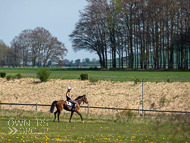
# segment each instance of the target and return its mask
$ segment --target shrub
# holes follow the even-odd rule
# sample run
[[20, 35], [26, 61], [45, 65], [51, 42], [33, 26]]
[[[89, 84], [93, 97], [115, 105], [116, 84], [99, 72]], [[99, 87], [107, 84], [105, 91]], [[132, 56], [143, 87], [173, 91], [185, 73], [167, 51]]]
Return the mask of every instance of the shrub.
[[123, 111], [116, 114], [116, 118], [115, 122], [123, 122], [121, 123], [128, 121], [126, 120], [130, 120], [135, 117], [135, 114], [131, 111], [133, 110], [129, 110], [127, 111]]
[[16, 74], [15, 76], [17, 79], [21, 79], [22, 77], [23, 76], [19, 73], [20, 74]]
[[151, 106], [151, 108], [154, 108], [155, 107], [155, 103], [152, 103]]
[[84, 73], [81, 73], [80, 76], [81, 80], [88, 80], [88, 74]]
[[37, 74], [37, 78], [39, 78], [41, 82], [47, 82], [50, 77], [50, 73], [46, 68], [42, 68], [38, 70], [36, 74]]
[[4, 78], [6, 75], [6, 73], [4, 72], [0, 72], [0, 77]]
[[98, 82], [98, 79], [94, 78], [90, 78], [90, 80], [89, 81], [93, 83]]
[[12, 77], [13, 76], [9, 75], [7, 76], [6, 77], [6, 78], [8, 81], [12, 79]]
[[162, 98], [161, 96], [160, 102], [160, 106], [164, 106], [164, 105], [166, 102], [166, 96], [165, 94]]
[[170, 83], [170, 79], [167, 79], [166, 82]]
[[134, 83], [135, 84], [137, 84], [140, 80], [137, 78], [135, 78]]

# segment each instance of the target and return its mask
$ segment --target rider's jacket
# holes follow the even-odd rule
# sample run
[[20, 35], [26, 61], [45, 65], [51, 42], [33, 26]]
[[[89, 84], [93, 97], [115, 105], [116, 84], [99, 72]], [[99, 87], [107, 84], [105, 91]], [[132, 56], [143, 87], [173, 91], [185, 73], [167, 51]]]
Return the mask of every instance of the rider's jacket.
[[[67, 101], [70, 100], [71, 96], [69, 91], [66, 92], [66, 99], [67, 99]], [[68, 97], [68, 96], [70, 96]], [[70, 97], [70, 98], [69, 97]]]

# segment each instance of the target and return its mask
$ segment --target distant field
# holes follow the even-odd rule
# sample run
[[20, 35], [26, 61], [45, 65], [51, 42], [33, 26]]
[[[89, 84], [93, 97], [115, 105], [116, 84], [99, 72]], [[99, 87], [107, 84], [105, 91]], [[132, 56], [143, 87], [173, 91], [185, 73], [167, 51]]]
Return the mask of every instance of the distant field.
[[[69, 118], [69, 114], [61, 114], [60, 123], [56, 122], [53, 122], [53, 114], [38, 112], [39, 113], [29, 111], [17, 110], [0, 110], [0, 142], [27, 142], [31, 143], [36, 142], [53, 142], [51, 143], [58, 142], [88, 142], [86, 143], [95, 142], [158, 142], [163, 142], [161, 143], [173, 142], [177, 143], [188, 142], [189, 128], [185, 123], [171, 122], [167, 118], [159, 118], [154, 120], [146, 118], [143, 121], [142, 118], [136, 117], [129, 118], [126, 116], [119, 116], [115, 117], [100, 115], [102, 116], [91, 116], [83, 115], [85, 123], [81, 123], [79, 116], [74, 113], [72, 123], [68, 122]], [[120, 118], [123, 121], [119, 121]], [[16, 133], [14, 133], [16, 128]], [[13, 130], [11, 134], [9, 133]], [[180, 130], [180, 132], [177, 131]]]
[[[124, 79], [112, 78], [108, 78], [103, 77], [101, 78], [100, 76], [110, 76], [129, 77], [137, 77], [135, 78], [142, 77], [149, 77], [149, 79], [145, 79], [145, 80], [159, 82], [163, 79], [159, 78], [160, 79], [151, 79], [151, 77], [164, 77], [166, 78], [162, 80], [164, 81], [165, 81], [170, 78], [178, 78], [178, 79], [172, 81], [179, 81], [179, 78], [185, 78], [190, 78], [190, 71], [130, 71], [132, 70], [126, 71], [118, 71], [120, 70], [114, 71], [95, 70], [83, 69], [70, 69], [52, 68], [48, 68], [50, 71], [52, 76], [53, 74], [58, 75], [50, 78], [60, 78], [60, 76], [60, 75], [62, 76], [61, 78], [64, 79], [75, 79], [79, 77], [74, 76], [68, 77], [64, 77], [64, 75], [79, 75], [82, 73], [86, 73], [90, 75], [95, 75], [100, 77], [97, 77], [98, 79], [116, 81], [124, 81], [128, 80], [130, 81], [133, 79], [128, 79], [122, 78]], [[31, 74], [36, 74], [36, 73], [39, 68], [0, 68], [0, 72], [12, 73]], [[182, 80], [180, 81], [187, 82], [185, 81], [189, 82], [190, 80], [190, 79], [185, 79], [187, 80]], [[90, 77], [93, 78], [94, 76]]]

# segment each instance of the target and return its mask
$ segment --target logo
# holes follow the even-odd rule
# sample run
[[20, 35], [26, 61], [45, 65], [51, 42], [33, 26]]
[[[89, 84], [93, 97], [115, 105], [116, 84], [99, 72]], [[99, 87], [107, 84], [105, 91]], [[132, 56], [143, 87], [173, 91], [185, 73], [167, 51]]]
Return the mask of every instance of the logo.
[[23, 134], [41, 134], [47, 132], [49, 128], [48, 129], [48, 124], [47, 122], [43, 120], [39, 120], [33, 121], [32, 122], [29, 120], [9, 120], [8, 123], [9, 133], [7, 134], [14, 134], [18, 133]]

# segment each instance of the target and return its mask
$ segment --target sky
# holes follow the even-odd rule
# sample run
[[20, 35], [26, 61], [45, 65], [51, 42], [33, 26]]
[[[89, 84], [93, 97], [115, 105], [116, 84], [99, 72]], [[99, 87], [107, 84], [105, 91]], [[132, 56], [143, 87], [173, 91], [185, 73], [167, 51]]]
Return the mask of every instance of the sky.
[[57, 37], [60, 42], [64, 43], [66, 48], [68, 51], [67, 56], [64, 57], [64, 59], [72, 60], [89, 58], [91, 61], [94, 57], [98, 61], [98, 57], [96, 53], [92, 53], [85, 51], [74, 52], [72, 48], [72, 44], [70, 40], [69, 36], [75, 28], [75, 24], [79, 21], [79, 11], [82, 11], [87, 4], [86, 0], [0, 0], [0, 39], [3, 40], [6, 45], [9, 46], [14, 37], [19, 35], [23, 30], [28, 29], [34, 29], [37, 27], [42, 27], [48, 30], [53, 35], [51, 36]]

